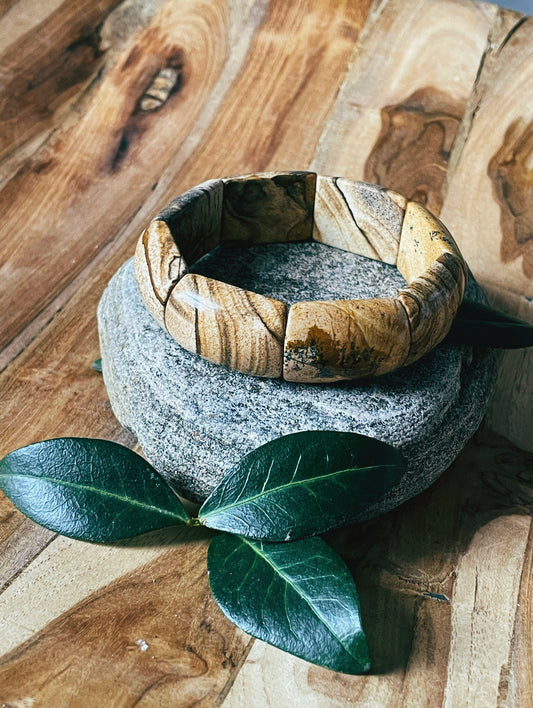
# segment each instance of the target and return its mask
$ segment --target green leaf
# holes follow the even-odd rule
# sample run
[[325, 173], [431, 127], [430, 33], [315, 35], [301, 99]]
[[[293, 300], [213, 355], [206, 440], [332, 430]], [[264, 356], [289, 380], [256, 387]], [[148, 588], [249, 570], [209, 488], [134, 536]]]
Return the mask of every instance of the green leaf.
[[179, 523], [188, 523], [189, 517], [178, 498], [149, 463], [128, 448], [109, 441], [83, 438], [58, 438], [33, 444], [10, 453], [0, 461], [0, 488], [20, 511], [39, 524], [66, 536], [87, 541], [109, 542], [132, 537], [144, 532]]
[[102, 373], [102, 360], [103, 359], [99, 358], [92, 363], [91, 368], [95, 371], [99, 373]]
[[469, 301], [463, 301], [446, 340], [451, 343], [507, 349], [523, 348], [533, 346], [533, 326], [528, 323], [512, 317], [487, 306]]
[[397, 484], [406, 471], [406, 464], [402, 455], [390, 445], [356, 433], [324, 431], [307, 431], [280, 437], [254, 450], [245, 456], [227, 474], [204, 503], [199, 512], [199, 520], [207, 526], [253, 538], [274, 541], [286, 541], [322, 533], [327, 530], [353, 521]]
[[307, 539], [285, 544], [268, 543], [222, 533], [211, 540], [208, 553], [208, 567], [211, 589], [217, 602], [226, 616], [247, 633], [306, 660], [340, 672], [355, 674], [365, 673], [371, 668], [367, 640], [361, 625], [359, 600], [354, 582], [346, 566], [339, 556], [320, 538]]

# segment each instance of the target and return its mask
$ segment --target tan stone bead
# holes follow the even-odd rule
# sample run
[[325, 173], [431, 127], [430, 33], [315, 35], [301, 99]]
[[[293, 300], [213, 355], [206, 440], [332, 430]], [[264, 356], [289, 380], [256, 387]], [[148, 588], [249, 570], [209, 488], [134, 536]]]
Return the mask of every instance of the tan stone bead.
[[220, 243], [220, 229], [223, 193], [223, 183], [221, 179], [207, 181], [191, 189], [171, 202], [167, 207], [160, 212], [156, 218], [166, 222], [179, 249], [188, 266], [215, 248]]
[[397, 262], [397, 266], [400, 272], [409, 283], [423, 274], [442, 254], [447, 253], [453, 254], [462, 265], [466, 278], [467, 273], [463, 258], [452, 236], [443, 224], [432, 214], [421, 205], [415, 202], [408, 202], [403, 223]]
[[282, 372], [283, 342], [288, 308], [285, 304], [277, 300], [199, 275], [187, 274], [172, 290], [165, 312], [165, 323], [168, 331], [184, 348], [217, 364], [222, 364], [239, 371], [261, 377], [279, 378]]
[[136, 280], [142, 297], [146, 305], [159, 324], [164, 327], [164, 309], [170, 290], [186, 271], [187, 267], [166, 223], [160, 220], [153, 220], [138, 240], [135, 253], [134, 264]]
[[396, 296], [405, 308], [410, 323], [411, 335], [411, 346], [405, 365], [414, 362], [441, 342], [449, 331], [461, 303], [466, 285], [462, 258], [460, 261], [453, 253], [444, 253], [419, 277], [413, 281]]
[[311, 172], [288, 172], [284, 173], [265, 173], [224, 179], [224, 200], [221, 225], [221, 243], [236, 242], [250, 244], [300, 241], [311, 240], [316, 180], [316, 174]]
[[135, 274], [140, 293], [148, 309], [161, 326], [165, 328], [164, 311], [170, 292], [174, 286], [188, 270], [188, 266], [213, 249], [219, 243], [220, 231], [220, 218], [223, 189], [222, 180], [211, 180], [195, 187], [174, 200], [158, 214], [141, 236], [137, 244], [135, 255]]
[[375, 185], [338, 178], [318, 176], [315, 206], [313, 240], [357, 254], [392, 264], [396, 263], [404, 214], [401, 206], [402, 200], [401, 196]]
[[292, 305], [289, 311], [285, 339], [283, 377], [289, 381], [307, 383], [324, 383], [347, 379], [353, 379], [384, 374], [402, 365], [409, 353], [410, 341], [409, 323], [404, 309], [395, 298], [376, 298], [375, 299], [301, 302]]

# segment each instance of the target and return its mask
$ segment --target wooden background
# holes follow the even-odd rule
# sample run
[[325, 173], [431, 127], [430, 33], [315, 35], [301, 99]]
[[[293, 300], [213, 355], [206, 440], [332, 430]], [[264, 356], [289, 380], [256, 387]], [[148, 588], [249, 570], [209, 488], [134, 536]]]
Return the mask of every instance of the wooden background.
[[[428, 204], [446, 222], [494, 304], [533, 322], [533, 21], [491, 5], [457, 0], [45, 0], [0, 0], [0, 388], [0, 455], [39, 439], [68, 435], [102, 437], [133, 445], [135, 441], [114, 420], [101, 376], [90, 369], [98, 354], [95, 307], [109, 277], [132, 252], [141, 227], [170, 199], [204, 179], [259, 170], [308, 169], [378, 182]], [[129, 547], [98, 547], [58, 537], [27, 520], [5, 499], [0, 500], [0, 703], [10, 707], [249, 706], [533, 706], [533, 461], [532, 352], [518, 351], [504, 355], [497, 392], [484, 426], [451, 468], [430, 491], [386, 516], [330, 539], [350, 565], [358, 586], [376, 670], [369, 677], [349, 677], [304, 663], [243, 634], [223, 617], [210, 597], [205, 567], [207, 533], [162, 532]], [[149, 99], [152, 81], [165, 66], [177, 77], [164, 103]]]

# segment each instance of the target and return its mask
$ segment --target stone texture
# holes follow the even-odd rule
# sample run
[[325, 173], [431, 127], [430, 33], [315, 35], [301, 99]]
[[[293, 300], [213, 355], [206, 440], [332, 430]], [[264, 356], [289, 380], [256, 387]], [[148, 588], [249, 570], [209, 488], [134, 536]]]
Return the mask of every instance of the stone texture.
[[[162, 474], [175, 480], [183, 495], [198, 501], [204, 498], [225, 473], [243, 454], [276, 437], [300, 430], [325, 429], [359, 432], [396, 445], [407, 457], [410, 469], [398, 487], [390, 492], [384, 500], [367, 511], [366, 518], [388, 510], [428, 487], [452, 462], [481, 421], [495, 377], [496, 363], [492, 353], [442, 344], [414, 364], [381, 377], [360, 381], [320, 385], [295, 384], [278, 379], [259, 379], [211, 363], [181, 348], [153, 319], [140, 298], [133, 273], [132, 261], [127, 261], [110, 282], [101, 300], [98, 315], [104, 377], [113, 409], [121, 423], [136, 434], [146, 456]], [[406, 284], [395, 267], [315, 243], [302, 243], [216, 249], [191, 270], [289, 303], [302, 300], [395, 296]], [[471, 278], [466, 295], [472, 299], [481, 297], [479, 288]]]
[[361, 255], [380, 260], [390, 264], [396, 264], [404, 214], [404, 208], [399, 205], [407, 203], [405, 198], [377, 185], [335, 177], [325, 177], [318, 174], [317, 179], [314, 219], [313, 240]]
[[314, 172], [270, 172], [232, 177], [223, 179], [224, 187], [221, 227], [221, 243], [245, 243], [252, 244], [285, 242], [310, 240], [312, 236], [313, 222], [313, 210], [317, 177]]
[[291, 306], [288, 317], [285, 344], [283, 379], [294, 382], [323, 383], [382, 375], [402, 366], [410, 350], [410, 333], [409, 322], [404, 306], [395, 298], [366, 298], [357, 300], [303, 301]]
[[277, 300], [201, 275], [190, 273], [182, 278], [172, 290], [165, 313], [166, 329], [172, 337], [186, 349], [216, 364], [222, 364], [245, 373], [257, 376], [276, 378], [281, 376], [282, 370], [284, 336], [287, 317], [287, 305]]

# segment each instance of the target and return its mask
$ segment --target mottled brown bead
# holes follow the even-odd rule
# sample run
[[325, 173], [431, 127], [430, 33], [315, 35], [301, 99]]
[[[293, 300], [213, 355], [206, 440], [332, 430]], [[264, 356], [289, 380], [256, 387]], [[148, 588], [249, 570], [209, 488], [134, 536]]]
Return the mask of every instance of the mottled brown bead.
[[221, 243], [235, 242], [250, 244], [301, 241], [312, 240], [313, 214], [317, 174], [310, 172], [287, 172], [285, 173], [267, 173], [224, 179], [224, 200], [221, 224]]
[[289, 310], [285, 340], [284, 369], [283, 375], [286, 380], [303, 383], [322, 383], [380, 375], [399, 367], [403, 364], [409, 352], [410, 340], [409, 325], [405, 310], [395, 298], [376, 298], [360, 300], [296, 302]]
[[184, 348], [211, 361], [255, 376], [275, 378], [280, 377], [282, 372], [283, 341], [288, 307], [284, 303], [201, 275], [187, 274], [172, 290], [165, 312], [165, 324], [168, 331]]

